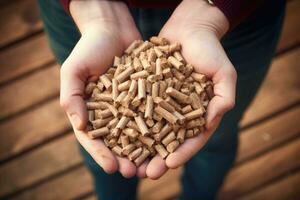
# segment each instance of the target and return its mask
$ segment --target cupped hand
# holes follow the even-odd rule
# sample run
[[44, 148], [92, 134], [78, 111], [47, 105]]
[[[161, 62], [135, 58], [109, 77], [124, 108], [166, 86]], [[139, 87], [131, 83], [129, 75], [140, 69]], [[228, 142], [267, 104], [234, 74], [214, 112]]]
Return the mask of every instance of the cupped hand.
[[[184, 164], [194, 156], [206, 143], [219, 124], [224, 114], [235, 106], [235, 92], [237, 75], [233, 66], [226, 55], [220, 43], [220, 39], [226, 32], [229, 26], [228, 21], [221, 11], [217, 8], [201, 0], [184, 0], [176, 9], [161, 31], [159, 36], [166, 38], [171, 42], [179, 42], [182, 46], [182, 53], [187, 62], [193, 65], [196, 71], [206, 75], [213, 80], [214, 88], [214, 96], [209, 103], [206, 115], [206, 131], [194, 138], [188, 139], [173, 153], [168, 156], [165, 161], [159, 157], [149, 163], [146, 170], [147, 174], [153, 173], [157, 178], [163, 175], [167, 170], [164, 164], [169, 168], [176, 168]], [[153, 171], [154, 165], [158, 167]]]
[[102, 168], [106, 173], [113, 173], [118, 170], [125, 177], [133, 177], [137, 172], [135, 165], [126, 159], [115, 156], [104, 144], [102, 140], [92, 140], [88, 138], [86, 133], [87, 113], [85, 102], [84, 89], [86, 84], [91, 81], [96, 81], [99, 76], [105, 72], [112, 65], [112, 61], [115, 55], [120, 55], [133, 40], [141, 38], [125, 4], [118, 2], [96, 1], [79, 1], [73, 0], [70, 5], [70, 9], [72, 16], [78, 27], [82, 35], [72, 52], [63, 64], [61, 68], [61, 86], [60, 99], [61, 105], [66, 112], [70, 120], [76, 136], [79, 142], [85, 149]]

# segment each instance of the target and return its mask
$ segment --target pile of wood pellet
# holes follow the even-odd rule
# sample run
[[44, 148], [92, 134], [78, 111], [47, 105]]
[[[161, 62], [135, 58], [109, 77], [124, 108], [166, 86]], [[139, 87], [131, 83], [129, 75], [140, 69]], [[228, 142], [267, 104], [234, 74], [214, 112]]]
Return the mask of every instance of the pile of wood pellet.
[[147, 158], [156, 155], [157, 153], [165, 159], [169, 154], [173, 152], [183, 143], [185, 139], [193, 137], [204, 132], [205, 128], [205, 121], [204, 116], [209, 101], [213, 96], [213, 86], [211, 81], [209, 81], [205, 75], [194, 72], [192, 65], [186, 63], [180, 52], [182, 47], [178, 43], [170, 44], [166, 39], [157, 37], [151, 37], [149, 41], [136, 40], [126, 49], [124, 55], [114, 58], [113, 66], [108, 70], [106, 74], [100, 76], [97, 83], [91, 82], [87, 84], [85, 93], [90, 97], [86, 105], [88, 110], [89, 118], [89, 125], [88, 136], [92, 139], [101, 138], [110, 149], [119, 156], [126, 157], [138, 166], [142, 164]]

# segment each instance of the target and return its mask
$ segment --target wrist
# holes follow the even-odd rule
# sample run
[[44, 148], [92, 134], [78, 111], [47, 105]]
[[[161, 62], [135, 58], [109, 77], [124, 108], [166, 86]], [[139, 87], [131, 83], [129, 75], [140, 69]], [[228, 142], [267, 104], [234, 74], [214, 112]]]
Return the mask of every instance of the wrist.
[[187, 5], [183, 5], [189, 8], [185, 11], [191, 10], [198, 14], [193, 18], [195, 19], [191, 19], [193, 24], [198, 28], [204, 31], [209, 32], [215, 34], [218, 39], [222, 38], [229, 29], [230, 24], [228, 20], [221, 10], [215, 6], [210, 4], [205, 0], [185, 0], [181, 3]]
[[118, 27], [119, 23], [119, 19], [117, 15], [122, 15], [124, 8], [127, 9], [125, 4], [121, 2], [115, 1], [93, 0], [72, 0], [69, 7], [70, 13], [78, 28], [82, 35], [88, 32], [109, 31], [113, 31]]

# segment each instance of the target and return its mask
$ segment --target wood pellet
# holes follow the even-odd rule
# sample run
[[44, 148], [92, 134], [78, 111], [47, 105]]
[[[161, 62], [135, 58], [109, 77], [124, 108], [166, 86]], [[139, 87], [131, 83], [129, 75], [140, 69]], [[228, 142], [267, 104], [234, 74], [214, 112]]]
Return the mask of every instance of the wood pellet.
[[126, 157], [137, 166], [141, 165], [145, 160], [157, 154], [159, 154], [164, 160], [188, 139], [204, 133], [205, 129], [205, 115], [209, 100], [214, 96], [213, 91], [213, 83], [205, 75], [195, 72], [193, 66], [187, 63], [181, 53], [181, 47], [179, 43], [170, 44], [167, 39], [154, 36], [148, 41], [135, 40], [125, 51], [121, 57], [115, 56], [111, 67], [106, 74], [101, 75], [97, 83], [91, 82], [86, 85], [85, 92], [89, 98], [86, 104], [88, 112], [89, 125], [88, 136], [92, 139], [102, 139], [107, 147], [111, 149], [115, 154], [122, 157]]

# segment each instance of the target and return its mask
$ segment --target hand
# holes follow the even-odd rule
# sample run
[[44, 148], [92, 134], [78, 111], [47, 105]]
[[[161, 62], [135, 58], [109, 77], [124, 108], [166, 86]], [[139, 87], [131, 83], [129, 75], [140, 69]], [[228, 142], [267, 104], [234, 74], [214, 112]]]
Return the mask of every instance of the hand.
[[104, 144], [101, 140], [92, 140], [87, 137], [86, 132], [87, 113], [84, 98], [84, 89], [87, 82], [94, 81], [112, 65], [112, 60], [115, 55], [120, 55], [133, 40], [141, 38], [125, 4], [120, 2], [96, 1], [89, 0], [85, 1], [72, 0], [70, 6], [70, 12], [82, 35], [72, 52], [62, 66], [61, 71], [61, 90], [60, 99], [61, 105], [67, 113], [77, 138], [80, 143], [99, 165], [108, 173], [113, 173], [119, 170], [124, 177], [130, 177], [135, 175], [137, 171], [135, 165], [126, 159], [115, 156]]
[[[165, 166], [161, 163], [165, 162], [167, 167], [172, 168], [176, 168], [184, 164], [202, 148], [219, 124], [225, 112], [233, 108], [235, 103], [236, 71], [224, 52], [219, 40], [226, 32], [229, 26], [228, 21], [221, 11], [202, 0], [184, 0], [176, 9], [161, 31], [159, 36], [164, 37], [173, 42], [179, 42], [182, 46], [182, 53], [187, 62], [193, 65], [196, 71], [204, 74], [211, 78], [214, 84], [214, 91], [215, 95], [210, 102], [208, 106], [206, 117], [207, 124], [205, 133], [191, 139], [186, 140], [175, 152], [169, 155], [165, 161], [158, 158], [154, 161], [150, 161], [146, 170], [153, 168], [154, 165], [159, 166]], [[157, 178], [165, 173], [166, 167], [156, 168]]]

